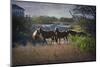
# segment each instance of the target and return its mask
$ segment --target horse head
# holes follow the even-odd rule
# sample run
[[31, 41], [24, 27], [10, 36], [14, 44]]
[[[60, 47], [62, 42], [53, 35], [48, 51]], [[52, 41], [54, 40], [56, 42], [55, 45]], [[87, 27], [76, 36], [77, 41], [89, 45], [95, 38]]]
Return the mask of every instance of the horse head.
[[71, 30], [68, 31], [69, 34], [74, 36], [78, 34], [78, 32]]
[[34, 40], [39, 39], [41, 39], [42, 38], [40, 28], [38, 28], [33, 32], [32, 37]]

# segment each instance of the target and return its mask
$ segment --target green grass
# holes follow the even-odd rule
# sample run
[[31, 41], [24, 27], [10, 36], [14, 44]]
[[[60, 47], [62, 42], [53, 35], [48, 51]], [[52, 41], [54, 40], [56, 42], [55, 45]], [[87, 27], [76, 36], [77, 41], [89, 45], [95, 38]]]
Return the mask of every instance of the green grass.
[[76, 45], [78, 47], [83, 51], [86, 51], [94, 53], [96, 52], [96, 42], [95, 38], [86, 36], [79, 36], [75, 35], [77, 36], [71, 36], [70, 34], [69, 38], [72, 44]]

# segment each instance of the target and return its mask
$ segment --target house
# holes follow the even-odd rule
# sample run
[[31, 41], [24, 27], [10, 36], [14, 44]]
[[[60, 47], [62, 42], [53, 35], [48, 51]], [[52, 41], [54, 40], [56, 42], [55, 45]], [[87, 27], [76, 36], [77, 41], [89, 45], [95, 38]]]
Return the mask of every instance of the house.
[[25, 9], [15, 4], [12, 4], [12, 15], [15, 16], [20, 17], [18, 16], [24, 17], [24, 13]]

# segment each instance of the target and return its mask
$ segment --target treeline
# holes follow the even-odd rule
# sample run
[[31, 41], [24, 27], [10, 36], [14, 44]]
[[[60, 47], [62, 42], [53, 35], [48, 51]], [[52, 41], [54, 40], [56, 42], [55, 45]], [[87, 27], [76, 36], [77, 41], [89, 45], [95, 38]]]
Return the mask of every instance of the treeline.
[[56, 22], [73, 22], [73, 19], [71, 18], [67, 18], [63, 17], [59, 18], [59, 19], [55, 17], [44, 16], [40, 16], [38, 17], [33, 17], [32, 20], [33, 23], [36, 23], [43, 24], [41, 23], [46, 24], [44, 23], [49, 24]]
[[[72, 10], [73, 14], [72, 13], [73, 18], [76, 22], [77, 25], [80, 25], [81, 29], [83, 29], [85, 33], [86, 32], [90, 34], [90, 35], [95, 37], [96, 35], [96, 7], [94, 6], [88, 6], [76, 5], [74, 9]], [[79, 16], [79, 14], [80, 14], [80, 15]]]
[[59, 20], [59, 21], [64, 22], [74, 22], [73, 18], [69, 18], [61, 17]]
[[[84, 31], [83, 32], [87, 33], [87, 36], [70, 36], [69, 39], [70, 39], [72, 44], [76, 45], [78, 47], [83, 51], [87, 51], [91, 53], [91, 55], [97, 56], [96, 55], [96, 7], [94, 6], [88, 6], [76, 5], [74, 9], [73, 8], [72, 12], [70, 12], [73, 17], [73, 18], [75, 21], [76, 22], [73, 26], [77, 25], [82, 28], [80, 29]], [[75, 29], [74, 27], [73, 29]]]

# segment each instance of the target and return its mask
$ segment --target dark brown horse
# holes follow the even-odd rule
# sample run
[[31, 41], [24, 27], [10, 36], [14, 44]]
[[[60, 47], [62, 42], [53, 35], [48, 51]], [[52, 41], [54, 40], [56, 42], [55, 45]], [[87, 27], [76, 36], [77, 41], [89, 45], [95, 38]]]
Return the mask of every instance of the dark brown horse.
[[83, 32], [78, 32], [77, 34], [80, 36], [87, 36], [87, 33]]
[[74, 36], [78, 34], [78, 32], [70, 30], [68, 30], [68, 32], [69, 34]]
[[56, 38], [55, 38], [58, 43], [60, 44], [60, 40], [63, 39], [64, 39], [65, 42], [65, 38], [66, 39], [68, 43], [68, 34], [70, 34], [66, 31], [62, 31], [62, 32], [58, 30], [60, 29], [56, 28], [55, 32], [56, 34]]
[[71, 35], [76, 36], [74, 35], [82, 36], [86, 36], [88, 35], [84, 32], [78, 32], [70, 30], [67, 32]]

